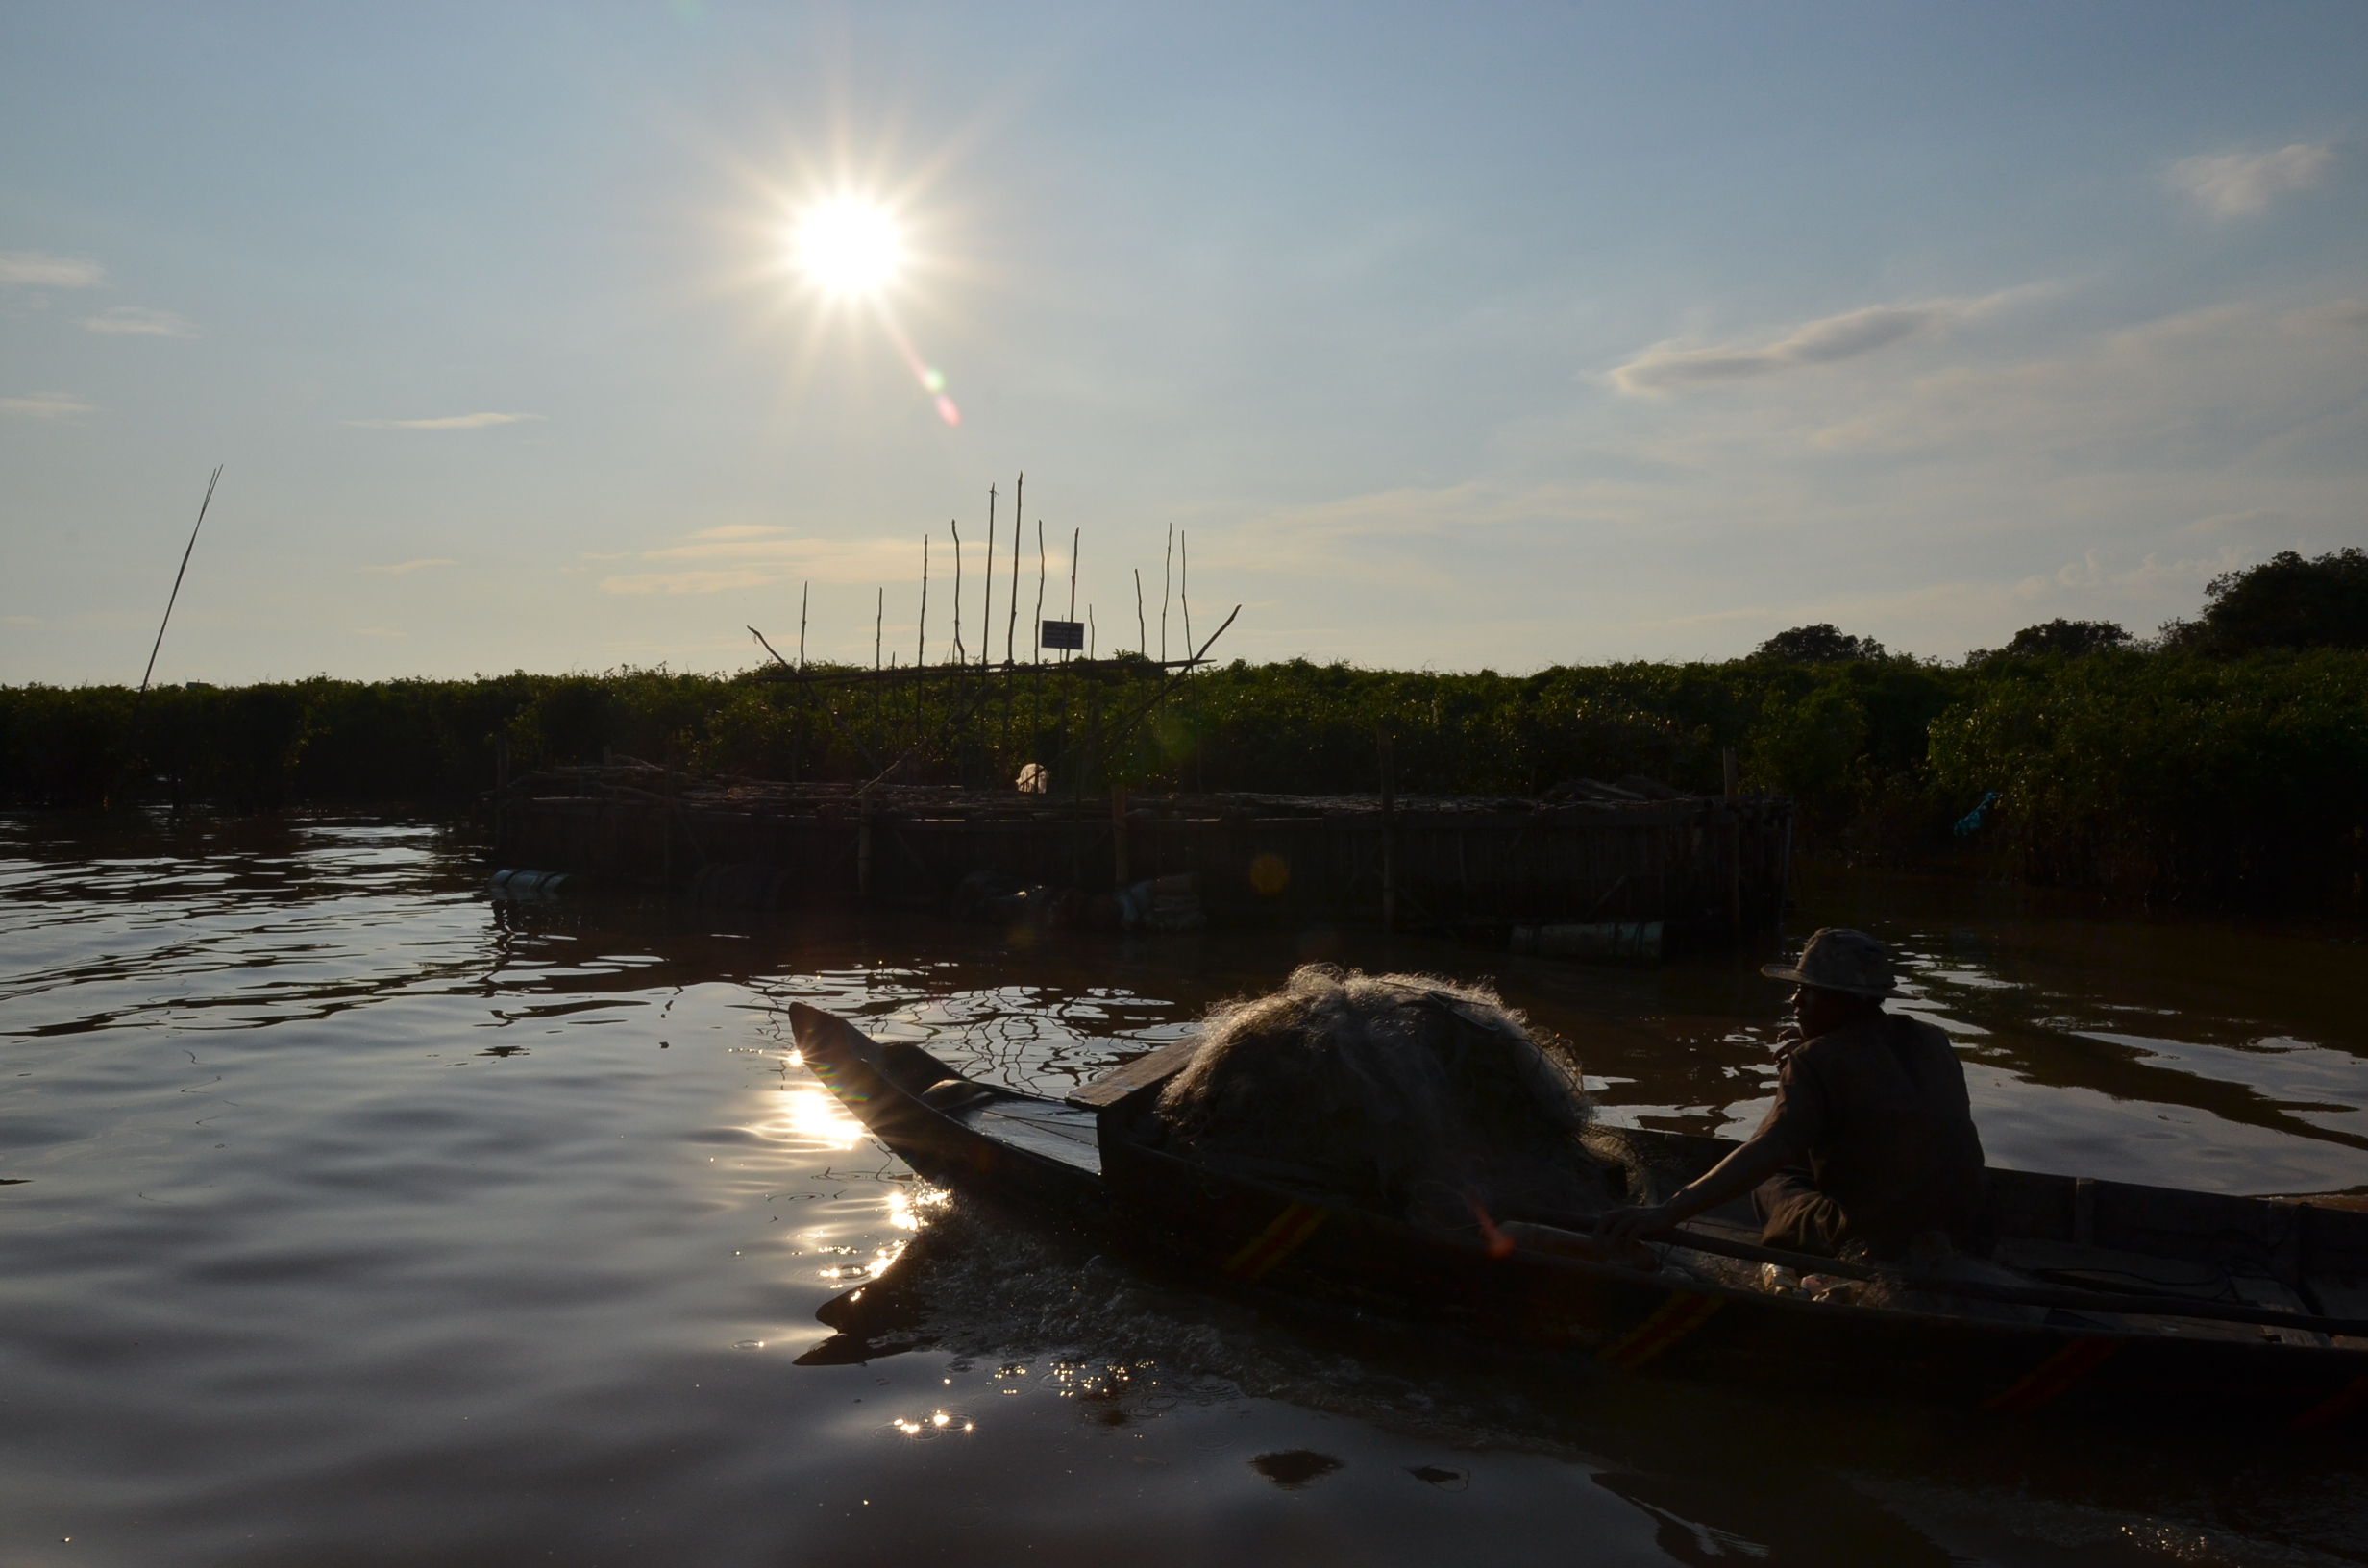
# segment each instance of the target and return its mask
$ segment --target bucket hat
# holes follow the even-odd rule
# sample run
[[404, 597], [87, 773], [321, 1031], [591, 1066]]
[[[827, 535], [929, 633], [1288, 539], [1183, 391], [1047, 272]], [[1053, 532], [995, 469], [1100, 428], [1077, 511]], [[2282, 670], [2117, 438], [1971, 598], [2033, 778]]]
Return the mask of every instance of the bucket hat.
[[1872, 997], [1899, 997], [1908, 994], [1897, 988], [1891, 960], [1885, 945], [1865, 933], [1848, 928], [1823, 928], [1811, 935], [1795, 966], [1764, 965], [1761, 972], [1769, 977], [1821, 989]]

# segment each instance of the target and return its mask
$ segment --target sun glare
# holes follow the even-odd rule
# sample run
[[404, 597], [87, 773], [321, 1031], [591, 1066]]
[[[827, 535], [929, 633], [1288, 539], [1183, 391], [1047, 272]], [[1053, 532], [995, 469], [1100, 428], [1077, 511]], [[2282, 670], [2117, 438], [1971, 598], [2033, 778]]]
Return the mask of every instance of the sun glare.
[[901, 240], [892, 217], [878, 206], [851, 197], [838, 197], [818, 204], [798, 220], [792, 240], [796, 265], [818, 286], [836, 295], [859, 295], [878, 292], [893, 281], [904, 256]]

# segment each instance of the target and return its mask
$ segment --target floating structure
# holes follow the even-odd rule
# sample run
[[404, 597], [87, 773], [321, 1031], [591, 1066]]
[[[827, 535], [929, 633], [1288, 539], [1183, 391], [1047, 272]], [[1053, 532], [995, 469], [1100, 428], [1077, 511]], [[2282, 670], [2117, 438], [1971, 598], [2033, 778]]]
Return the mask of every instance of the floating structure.
[[974, 918], [1024, 918], [1050, 924], [1136, 925], [1130, 908], [1176, 910], [1186, 888], [1215, 926], [1367, 921], [1573, 956], [1653, 958], [1667, 944], [1717, 943], [1777, 923], [1788, 882], [1793, 802], [1778, 796], [1684, 796], [1642, 779], [1568, 785], [1542, 798], [1359, 795], [1315, 796], [1251, 793], [1066, 795], [923, 785], [790, 783], [683, 773], [640, 762], [539, 771], [506, 783], [494, 796], [498, 865], [576, 874], [610, 886], [667, 889], [707, 904], [771, 908], [931, 908]]

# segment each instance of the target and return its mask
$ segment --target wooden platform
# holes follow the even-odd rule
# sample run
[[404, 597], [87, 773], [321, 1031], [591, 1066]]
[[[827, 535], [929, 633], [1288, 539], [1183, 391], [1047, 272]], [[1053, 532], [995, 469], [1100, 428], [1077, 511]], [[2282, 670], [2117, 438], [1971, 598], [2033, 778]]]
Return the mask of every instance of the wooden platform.
[[966, 879], [985, 871], [1023, 885], [1099, 893], [1146, 879], [1191, 873], [1210, 922], [1222, 924], [1361, 921], [1485, 937], [1538, 924], [1659, 920], [1679, 940], [1719, 940], [1777, 922], [1789, 874], [1792, 801], [1773, 796], [1628, 798], [1396, 797], [1386, 811], [1379, 796], [1169, 795], [1077, 798], [942, 787], [797, 785], [621, 766], [540, 772], [507, 785], [495, 802], [499, 865], [584, 874], [613, 886], [673, 888], [713, 902], [774, 907], [950, 907]]

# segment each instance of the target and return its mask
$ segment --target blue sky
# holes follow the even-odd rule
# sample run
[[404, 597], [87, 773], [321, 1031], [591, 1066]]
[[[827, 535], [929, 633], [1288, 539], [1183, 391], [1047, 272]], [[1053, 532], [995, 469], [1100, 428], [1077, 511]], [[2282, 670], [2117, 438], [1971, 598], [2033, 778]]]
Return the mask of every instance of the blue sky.
[[[973, 649], [987, 489], [1026, 471], [1028, 575], [1041, 518], [1060, 575], [1073, 527], [1101, 649], [1134, 644], [1134, 568], [1156, 599], [1167, 527], [1189, 537], [1196, 627], [1246, 605], [1220, 652], [1445, 668], [1725, 656], [1811, 620], [1948, 658], [2058, 614], [2152, 626], [2196, 606], [2211, 575], [2274, 552], [2368, 543], [2368, 150], [2361, 139], [2368, 9], [2331, 6], [806, 7], [697, 3], [370, 8], [24, 4], [0, 11], [0, 682], [136, 679], [208, 471], [227, 467], [157, 673], [164, 680], [751, 664], [751, 622], [784, 645], [811, 581], [810, 652], [869, 659], [880, 587], [890, 647], [911, 657], [924, 534], [932, 534], [931, 649], [950, 639], [948, 520], [961, 520]], [[841, 189], [891, 205], [911, 257], [885, 302], [962, 415], [944, 422], [875, 313], [817, 299], [786, 262], [797, 212]]]

